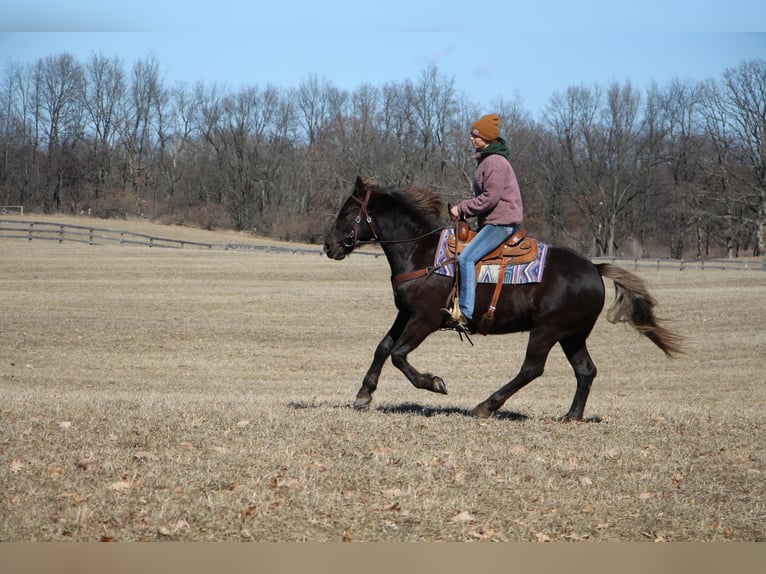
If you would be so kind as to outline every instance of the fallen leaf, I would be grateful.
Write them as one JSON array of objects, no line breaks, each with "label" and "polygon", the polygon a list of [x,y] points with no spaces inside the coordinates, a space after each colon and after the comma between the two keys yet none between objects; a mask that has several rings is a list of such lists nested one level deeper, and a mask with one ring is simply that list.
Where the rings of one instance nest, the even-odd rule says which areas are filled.
[{"label": "fallen leaf", "polygon": [[536,538],[538,542],[548,542],[550,541],[550,537],[548,535],[541,532],[537,532],[539,533],[536,533]]},{"label": "fallen leaf", "polygon": [[122,491],[131,488],[131,483],[126,480],[121,480],[111,484],[109,488],[115,491]]},{"label": "fallen leaf", "polygon": [[304,488],[303,483],[298,479],[294,478],[290,478],[285,480],[276,480],[276,487],[281,488],[296,489],[300,489]]},{"label": "fallen leaf", "polygon": [[495,535],[495,531],[490,528],[478,527],[478,528],[469,532],[469,536],[480,540],[484,540],[491,537]]},{"label": "fallen leaf", "polygon": [[71,428],[72,424],[71,421],[63,421],[58,424],[59,428],[63,429],[67,429]]},{"label": "fallen leaf", "polygon": [[141,461],[158,461],[159,459],[157,455],[151,452],[145,451],[136,451],[133,455],[133,459]]},{"label": "fallen leaf", "polygon": [[619,449],[615,448],[608,448],[603,452],[603,456],[608,459],[612,459],[616,458],[619,454]]},{"label": "fallen leaf", "polygon": [[572,471],[577,469],[578,467],[577,457],[570,457],[564,465],[564,469],[568,471]]},{"label": "fallen leaf", "polygon": [[23,469],[24,465],[20,460],[13,460],[10,465],[10,469],[11,473],[16,474],[17,474]]},{"label": "fallen leaf", "polygon": [[468,511],[462,511],[448,520],[452,523],[456,523],[475,522],[475,517]]},{"label": "fallen leaf", "polygon": [[392,453],[392,449],[387,447],[377,447],[372,449],[371,453],[375,458],[379,458],[387,456]]},{"label": "fallen leaf", "polygon": [[581,485],[585,486],[589,486],[593,484],[593,480],[590,477],[586,476],[582,476],[578,478],[578,479]]},{"label": "fallen leaf", "polygon": [[643,492],[639,494],[638,497],[641,500],[646,500],[653,497],[653,493],[649,492]]},{"label": "fallen leaf", "polygon": [[582,537],[577,533],[569,533],[563,536],[564,539],[569,540],[578,541],[582,539]]},{"label": "fallen leaf", "polygon": [[249,425],[251,421],[247,420],[239,420],[241,421],[237,422],[237,427],[242,428],[243,428]]},{"label": "fallen leaf", "polygon": [[402,493],[401,489],[396,488],[394,489],[390,489],[383,491],[384,495],[389,498],[393,498],[398,497],[402,495]]}]

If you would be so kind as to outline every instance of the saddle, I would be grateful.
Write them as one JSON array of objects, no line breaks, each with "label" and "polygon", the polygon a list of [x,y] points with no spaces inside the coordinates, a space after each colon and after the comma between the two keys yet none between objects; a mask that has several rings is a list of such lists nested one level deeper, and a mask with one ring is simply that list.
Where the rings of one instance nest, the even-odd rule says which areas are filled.
[{"label": "saddle", "polygon": [[[503,243],[481,259],[477,266],[482,265],[513,265],[531,262],[537,258],[538,252],[538,244],[536,239],[526,237],[526,230],[520,228]],[[453,257],[460,254],[470,241],[476,236],[477,232],[469,228],[467,222],[460,220],[457,224],[457,232],[447,242],[448,257]]]},{"label": "saddle", "polygon": [[[500,270],[489,308],[482,317],[477,330],[478,334],[487,335],[494,321],[494,314],[502,287],[507,266],[532,262],[538,257],[538,243],[536,239],[526,237],[526,230],[519,228],[502,244],[482,258],[476,265],[477,278],[482,265],[500,265]],[[455,259],[478,233],[469,228],[468,224],[464,219],[457,222],[456,233],[448,239],[447,250],[447,256]],[[452,312],[453,317],[459,316],[456,294],[457,284],[448,300],[448,309],[451,301],[453,307]]]}]

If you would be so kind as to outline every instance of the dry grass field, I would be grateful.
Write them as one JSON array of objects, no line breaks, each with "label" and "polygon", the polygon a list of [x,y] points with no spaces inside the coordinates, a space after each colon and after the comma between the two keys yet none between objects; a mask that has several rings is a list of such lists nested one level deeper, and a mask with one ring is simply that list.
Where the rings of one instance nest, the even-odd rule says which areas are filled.
[{"label": "dry grass field", "polygon": [[[765,541],[766,533],[766,273],[759,271],[639,270],[659,303],[658,314],[686,338],[687,355],[673,362],[637,333],[600,318],[589,345],[599,370],[582,424],[557,422],[571,404],[575,380],[560,350],[552,352],[545,375],[514,396],[492,420],[473,420],[466,412],[516,373],[524,353],[526,334],[475,338],[473,348],[450,332],[436,333],[411,356],[415,365],[443,376],[451,394],[443,396],[416,390],[388,363],[369,413],[350,408],[374,349],[395,316],[386,260],[360,254],[338,263],[316,255],[157,249],[2,239],[0,255],[0,541]],[[166,237],[215,241],[215,233],[141,224],[143,231]],[[112,221],[106,227],[137,225]]]}]

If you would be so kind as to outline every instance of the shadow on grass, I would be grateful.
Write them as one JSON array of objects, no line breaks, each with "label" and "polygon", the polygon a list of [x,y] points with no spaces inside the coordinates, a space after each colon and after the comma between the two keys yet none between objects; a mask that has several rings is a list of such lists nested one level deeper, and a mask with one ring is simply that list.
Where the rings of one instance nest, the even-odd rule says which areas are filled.
[{"label": "shadow on grass", "polygon": [[[472,417],[471,411],[468,409],[453,407],[425,406],[413,403],[402,403],[404,404],[378,406],[374,409],[379,412],[397,414],[412,414],[430,417],[441,415],[462,415],[468,417]],[[518,413],[504,410],[496,413],[491,417],[500,420],[523,421],[528,420],[528,416]]]},{"label": "shadow on grass", "polygon": [[[425,406],[410,402],[406,403],[376,406],[372,409],[380,413],[391,414],[417,415],[429,418],[441,415],[460,415],[468,417],[472,416],[469,409],[455,407]],[[287,406],[292,409],[296,410],[322,408],[353,408],[350,404],[334,404],[326,402],[308,401],[290,401]],[[494,414],[492,418],[500,420],[519,421],[524,421],[529,419],[529,417],[519,413],[504,410]]]}]

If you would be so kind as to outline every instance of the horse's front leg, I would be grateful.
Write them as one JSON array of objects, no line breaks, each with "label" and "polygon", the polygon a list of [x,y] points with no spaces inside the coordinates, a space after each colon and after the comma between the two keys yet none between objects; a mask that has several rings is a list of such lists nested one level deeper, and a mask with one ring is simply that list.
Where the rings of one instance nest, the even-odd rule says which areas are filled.
[{"label": "horse's front leg", "polygon": [[396,318],[394,323],[385,336],[379,343],[374,354],[373,360],[365,376],[361,387],[357,394],[353,404],[354,408],[361,410],[367,409],[372,400],[372,396],[376,389],[381,372],[384,364],[390,355],[394,344],[401,335],[408,320],[408,315],[400,311]]},{"label": "horse's front leg", "polygon": [[420,316],[410,318],[401,335],[395,343],[391,351],[392,364],[401,371],[416,388],[423,389],[442,394],[447,394],[446,384],[442,378],[430,373],[421,373],[410,364],[407,358],[409,353],[419,346],[426,338],[438,328],[439,322],[430,321],[424,317]]},{"label": "horse's front leg", "polygon": [[353,406],[357,409],[364,409],[368,408],[377,385],[382,368],[387,358],[391,356],[392,364],[400,370],[415,387],[442,394],[447,394],[446,384],[440,377],[427,373],[419,373],[407,360],[408,354],[420,344],[431,333],[438,328],[438,324],[434,326],[421,320],[413,320],[408,313],[400,312],[391,328],[376,349],[372,363],[364,378],[362,386],[358,392]]}]

